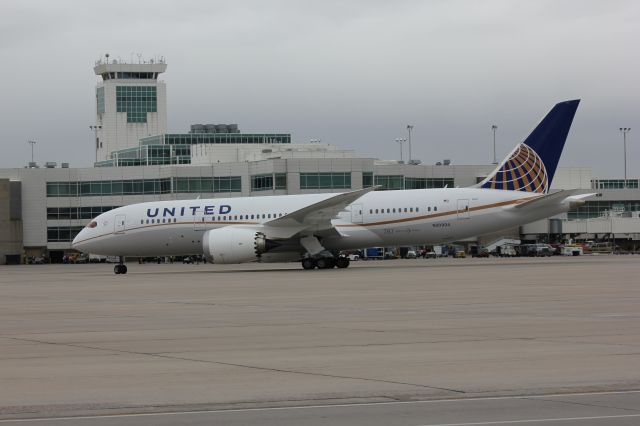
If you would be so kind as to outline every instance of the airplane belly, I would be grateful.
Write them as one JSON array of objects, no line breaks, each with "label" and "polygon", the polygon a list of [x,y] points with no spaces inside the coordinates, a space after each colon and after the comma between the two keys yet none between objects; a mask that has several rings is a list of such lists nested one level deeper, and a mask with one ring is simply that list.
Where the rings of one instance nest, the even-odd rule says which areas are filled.
[{"label": "airplane belly", "polygon": [[160,256],[181,255],[198,254],[202,253],[202,236],[205,231],[196,231],[190,226],[183,226],[161,227],[163,226],[150,229],[132,230],[120,235],[112,235],[101,242],[101,254],[125,256]]}]

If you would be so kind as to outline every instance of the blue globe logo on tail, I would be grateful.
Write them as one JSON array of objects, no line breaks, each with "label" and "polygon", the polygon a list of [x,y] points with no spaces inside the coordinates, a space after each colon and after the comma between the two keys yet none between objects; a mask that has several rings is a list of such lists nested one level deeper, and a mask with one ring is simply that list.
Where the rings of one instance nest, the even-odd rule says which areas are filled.
[{"label": "blue globe logo on tail", "polygon": [[544,163],[538,154],[526,144],[521,143],[512,154],[494,174],[491,179],[483,183],[482,188],[511,190],[540,193],[548,193],[549,181]]},{"label": "blue globe logo on tail", "polygon": [[556,104],[531,133],[500,165],[496,170],[476,186],[489,189],[519,191],[538,193],[548,193],[566,140],[580,100],[572,100]]}]

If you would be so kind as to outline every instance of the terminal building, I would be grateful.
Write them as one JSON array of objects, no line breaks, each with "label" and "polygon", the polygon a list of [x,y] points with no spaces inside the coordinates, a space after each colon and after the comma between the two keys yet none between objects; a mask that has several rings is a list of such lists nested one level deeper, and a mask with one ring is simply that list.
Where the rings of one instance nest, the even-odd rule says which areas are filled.
[{"label": "terminal building", "polygon": [[[392,190],[470,186],[479,182],[494,169],[495,165],[455,165],[448,161],[427,165],[362,157],[353,151],[322,143],[295,143],[290,134],[272,133],[244,134],[237,124],[194,124],[184,133],[167,133],[166,84],[158,79],[168,66],[163,59],[135,64],[117,63],[106,57],[95,64],[94,72],[101,78],[96,87],[95,164],[88,168],[72,168],[65,162],[59,167],[53,162],[21,168],[0,169],[0,263],[24,262],[25,257],[45,257],[52,262],[61,262],[64,255],[72,251],[71,240],[95,216],[118,206],[149,201],[195,198],[237,197],[347,191],[377,185],[382,190]],[[551,189],[576,189],[593,190],[599,194],[574,211],[503,232],[498,235],[479,236],[463,244],[487,245],[503,236],[527,241],[576,240],[605,240],[630,249],[640,249],[640,194],[638,179],[624,180],[599,179],[593,176],[590,168],[559,168]]]}]

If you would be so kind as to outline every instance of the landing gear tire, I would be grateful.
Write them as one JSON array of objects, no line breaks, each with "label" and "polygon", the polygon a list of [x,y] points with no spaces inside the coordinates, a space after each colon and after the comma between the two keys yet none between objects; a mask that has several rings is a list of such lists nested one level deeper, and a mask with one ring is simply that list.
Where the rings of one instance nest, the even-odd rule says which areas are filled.
[{"label": "landing gear tire", "polygon": [[336,266],[341,269],[346,268],[349,266],[350,262],[349,258],[343,257],[338,257],[336,260]]},{"label": "landing gear tire", "polygon": [[331,269],[336,266],[335,262],[333,258],[325,257],[316,260],[316,264],[319,270],[320,269]]},{"label": "landing gear tire", "polygon": [[126,274],[127,272],[127,266],[122,263],[118,264],[117,263],[114,267],[114,273],[117,274]]},{"label": "landing gear tire", "polygon": [[311,258],[304,258],[301,263],[304,270],[313,270],[316,266],[316,262]]}]

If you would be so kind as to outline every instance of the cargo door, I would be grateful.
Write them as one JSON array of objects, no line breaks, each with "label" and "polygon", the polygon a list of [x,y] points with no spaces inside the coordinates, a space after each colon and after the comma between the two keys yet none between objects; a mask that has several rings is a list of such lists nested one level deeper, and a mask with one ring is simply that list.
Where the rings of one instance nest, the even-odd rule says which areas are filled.
[{"label": "cargo door", "polygon": [[351,207],[351,222],[354,223],[363,223],[363,208],[362,204],[352,204]]},{"label": "cargo door", "polygon": [[469,199],[458,199],[457,202],[457,208],[458,218],[461,219],[466,219],[470,217],[469,203]]}]

